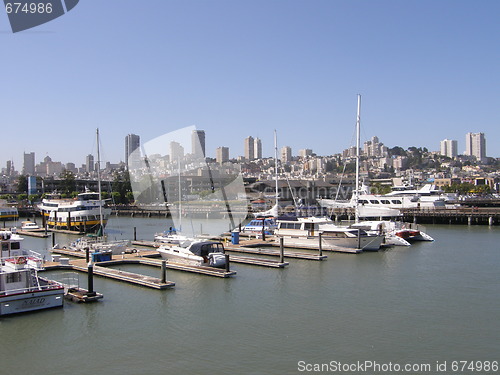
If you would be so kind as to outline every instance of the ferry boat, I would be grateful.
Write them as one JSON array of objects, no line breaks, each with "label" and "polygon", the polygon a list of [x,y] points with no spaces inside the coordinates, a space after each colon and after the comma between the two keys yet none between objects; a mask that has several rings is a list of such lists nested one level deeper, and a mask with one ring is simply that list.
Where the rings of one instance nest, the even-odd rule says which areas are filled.
[{"label": "ferry boat", "polygon": [[7,206],[7,201],[5,200],[0,200],[0,219],[1,221],[12,220],[17,220],[19,217],[18,211],[16,207],[11,207]]},{"label": "ferry boat", "polygon": [[277,220],[278,227],[275,233],[278,237],[282,237],[285,246],[294,247],[302,247],[316,249],[319,247],[319,235],[321,232],[321,239],[322,249],[325,250],[348,252],[375,251],[379,250],[385,237],[379,234],[369,234],[365,230],[353,228],[338,226],[326,218],[314,218],[299,218],[296,220]]},{"label": "ferry boat", "polygon": [[3,229],[0,233],[0,243],[1,247],[0,260],[0,316],[5,315],[30,311],[55,307],[63,306],[64,289],[63,285],[43,278],[38,276],[37,270],[42,269],[43,265],[43,260],[40,255],[32,251],[27,251],[22,249],[21,245],[23,238],[13,231]]},{"label": "ferry boat", "polygon": [[86,191],[77,195],[76,199],[61,199],[60,194],[51,194],[42,200],[38,207],[46,224],[49,228],[62,229],[83,232],[96,232],[101,226],[101,213],[102,215],[102,225],[105,226],[112,210],[106,206],[105,200],[99,200],[99,193]]},{"label": "ferry boat", "polygon": [[220,242],[196,240],[188,240],[176,245],[171,246],[163,245],[157,249],[163,259],[171,262],[195,266],[207,266],[211,267],[224,268],[226,264],[224,252],[224,245]]}]

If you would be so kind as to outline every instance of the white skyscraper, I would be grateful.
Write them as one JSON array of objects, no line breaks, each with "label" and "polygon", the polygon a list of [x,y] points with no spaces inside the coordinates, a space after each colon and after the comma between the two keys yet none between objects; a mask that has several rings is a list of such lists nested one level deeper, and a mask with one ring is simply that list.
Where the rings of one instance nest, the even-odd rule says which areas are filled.
[{"label": "white skyscraper", "polygon": [[262,159],[262,146],[261,139],[259,138],[255,138],[254,141],[254,158],[257,159]]},{"label": "white skyscraper", "polygon": [[445,139],[440,142],[440,154],[451,158],[456,157],[458,154],[457,148],[458,150],[457,142],[458,141],[454,140]]},{"label": "white skyscraper", "polygon": [[484,133],[467,133],[465,139],[466,146],[465,155],[471,156],[475,156],[479,160],[486,158],[486,142],[485,138]]}]

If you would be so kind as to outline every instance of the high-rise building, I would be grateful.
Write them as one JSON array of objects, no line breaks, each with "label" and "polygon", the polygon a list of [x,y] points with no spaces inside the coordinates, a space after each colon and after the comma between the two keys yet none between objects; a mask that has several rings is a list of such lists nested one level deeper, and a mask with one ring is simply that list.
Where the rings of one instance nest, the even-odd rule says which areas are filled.
[{"label": "high-rise building", "polygon": [[132,134],[128,134],[125,138],[125,163],[128,169],[129,162],[128,164],[128,161],[129,157],[132,153],[134,151],[140,146],[140,138],[138,135]]},{"label": "high-rise building", "polygon": [[216,160],[217,162],[222,164],[223,163],[229,161],[229,148],[227,147],[218,147],[216,150]]},{"label": "high-rise building", "polygon": [[205,153],[205,131],[203,130],[193,130],[192,135],[192,153],[195,157],[204,158],[206,154]]},{"label": "high-rise building", "polygon": [[244,156],[246,161],[249,161],[254,160],[255,157],[254,150],[255,152],[254,139],[252,136],[248,136],[250,137],[245,138],[244,143],[244,152],[245,152]]},{"label": "high-rise building", "polygon": [[457,148],[458,150],[457,142],[458,141],[454,140],[445,139],[440,142],[440,154],[451,158],[456,157],[458,154]]},{"label": "high-rise building", "polygon": [[292,151],[291,147],[287,146],[283,146],[281,150],[281,161],[284,163],[290,162],[292,159]]},{"label": "high-rise building", "polygon": [[257,159],[262,159],[262,146],[261,139],[259,138],[255,138],[254,141],[254,158]]},{"label": "high-rise building", "polygon": [[465,155],[471,156],[475,156],[479,160],[486,158],[486,142],[485,138],[484,133],[467,133],[465,138],[465,142],[466,146]]},{"label": "high-rise building", "polygon": [[306,158],[312,156],[312,149],[302,149],[300,150],[299,151],[299,156],[303,158]]},{"label": "high-rise building", "polygon": [[94,156],[90,154],[86,156],[86,172],[90,173],[94,171],[95,171]]},{"label": "high-rise building", "polygon": [[33,152],[29,153],[24,153],[24,157],[23,174],[26,175],[34,175],[35,173],[35,154],[36,153]]},{"label": "high-rise building", "polygon": [[176,160],[181,159],[184,157],[184,150],[183,146],[180,143],[173,141],[170,144],[170,158],[171,162],[175,162]]}]

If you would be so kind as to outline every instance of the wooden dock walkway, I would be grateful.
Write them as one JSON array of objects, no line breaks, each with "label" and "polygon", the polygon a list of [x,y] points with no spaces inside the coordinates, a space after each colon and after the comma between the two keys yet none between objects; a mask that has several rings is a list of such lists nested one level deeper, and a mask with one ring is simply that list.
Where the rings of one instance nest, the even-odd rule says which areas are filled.
[{"label": "wooden dock walkway", "polygon": [[[233,245],[225,247],[225,250],[229,252],[234,252],[238,253],[251,254],[263,255],[277,257],[281,256],[280,250],[269,249],[261,248],[257,248],[242,246]],[[297,259],[310,260],[321,261],[327,259],[327,255],[322,255],[310,253],[290,251],[284,251],[283,255],[287,258],[293,258]]]}]

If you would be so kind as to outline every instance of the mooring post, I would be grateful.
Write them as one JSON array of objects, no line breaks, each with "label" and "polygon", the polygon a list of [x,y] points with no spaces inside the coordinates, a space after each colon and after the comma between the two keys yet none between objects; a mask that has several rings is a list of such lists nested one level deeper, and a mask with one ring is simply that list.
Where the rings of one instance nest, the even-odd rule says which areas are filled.
[{"label": "mooring post", "polygon": [[85,248],[86,254],[86,262],[89,263],[90,259],[89,251],[90,253],[89,247],[87,247]]},{"label": "mooring post", "polygon": [[94,292],[93,277],[93,266],[92,262],[89,262],[88,265],[88,290],[87,295],[89,296],[93,296],[97,293]]},{"label": "mooring post", "polygon": [[230,261],[229,254],[225,254],[225,270],[226,272],[230,272]]},{"label": "mooring post", "polygon": [[265,241],[265,231],[264,222],[263,220],[262,233],[262,240]]},{"label": "mooring post", "polygon": [[133,236],[135,242],[137,239],[137,234],[136,227],[134,227],[134,235]]},{"label": "mooring post", "polygon": [[162,283],[166,283],[167,277],[167,271],[166,264],[166,260],[162,260],[161,267],[161,281]]},{"label": "mooring post", "polygon": [[52,248],[56,247],[55,246],[55,232],[52,232]]},{"label": "mooring post", "polygon": [[280,237],[280,263],[284,263],[284,238],[282,237]]},{"label": "mooring post", "polygon": [[322,256],[322,233],[319,233],[319,256]]}]

